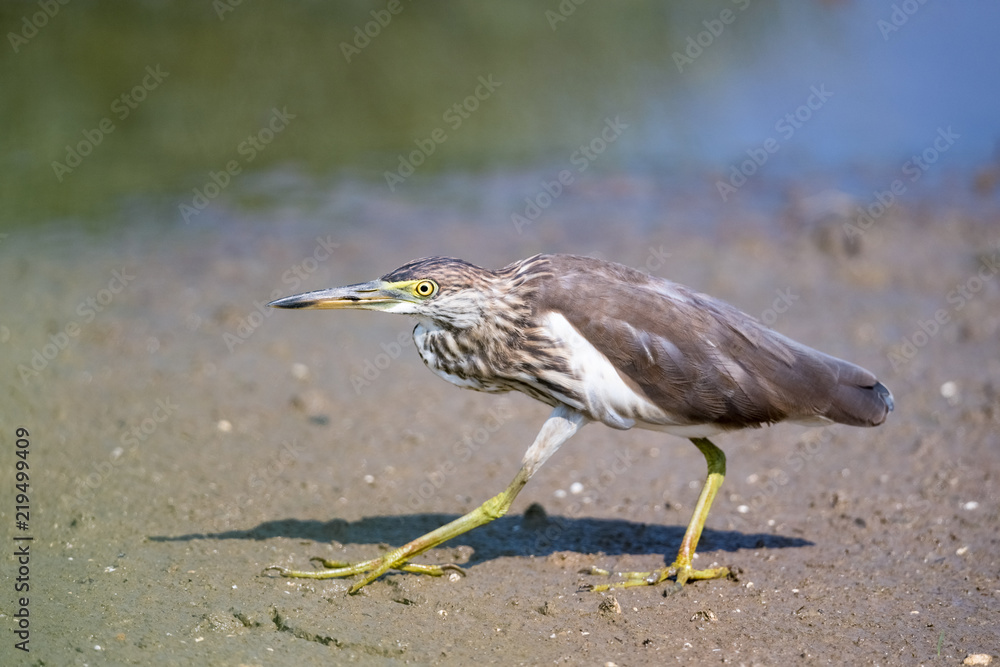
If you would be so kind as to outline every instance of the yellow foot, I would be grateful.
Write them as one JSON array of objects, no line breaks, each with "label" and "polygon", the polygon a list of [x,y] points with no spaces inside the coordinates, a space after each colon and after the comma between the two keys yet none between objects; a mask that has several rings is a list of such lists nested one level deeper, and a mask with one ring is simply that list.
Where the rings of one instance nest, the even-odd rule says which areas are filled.
[{"label": "yellow foot", "polygon": [[[584,590],[599,592],[610,590],[616,588],[625,588],[639,586],[655,585],[671,577],[675,579],[674,585],[663,594],[670,595],[679,591],[687,581],[696,580],[714,579],[729,576],[730,570],[726,567],[718,567],[701,570],[694,570],[689,563],[681,563],[675,562],[671,566],[649,572],[634,572],[614,573],[614,576],[620,577],[621,581],[606,584],[592,585],[584,585]],[[585,574],[612,576],[612,572],[596,567],[580,571]]]},{"label": "yellow foot", "polygon": [[280,576],[290,578],[327,579],[353,576],[359,574],[367,575],[352,586],[349,592],[353,594],[389,570],[394,570],[440,577],[450,570],[465,575],[465,571],[456,564],[428,565],[408,563],[398,556],[398,550],[386,554],[381,558],[355,563],[328,560],[321,557],[311,557],[309,562],[318,562],[326,569],[306,571],[295,570],[276,565],[265,568],[263,572],[277,571]]}]

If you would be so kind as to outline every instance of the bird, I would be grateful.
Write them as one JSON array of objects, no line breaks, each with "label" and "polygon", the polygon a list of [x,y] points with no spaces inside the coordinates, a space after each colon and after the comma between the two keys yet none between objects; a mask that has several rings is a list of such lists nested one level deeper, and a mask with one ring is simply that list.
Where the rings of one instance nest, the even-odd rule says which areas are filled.
[{"label": "bird", "polygon": [[[677,283],[614,262],[568,254],[539,254],[493,271],[453,257],[431,257],[414,260],[373,281],[283,297],[267,304],[281,309],[360,309],[407,315],[417,319],[412,335],[418,355],[432,372],[458,387],[492,393],[519,391],[553,408],[524,455],[519,469],[508,487],[463,516],[376,558],[354,563],[314,558],[323,569],[296,570],[277,565],[266,568],[284,577],[322,579],[362,575],[348,590],[353,594],[391,570],[439,576],[459,566],[412,563],[413,558],[468,531],[505,515],[520,491],[543,464],[582,427],[594,421],[618,430],[642,428],[687,438],[701,451],[707,463],[707,476],[673,564],[649,571],[614,573],[619,580],[583,587],[597,592],[616,587],[650,586],[673,578],[671,594],[690,581],[728,577],[730,569],[721,565],[697,570],[691,565],[710,507],[726,475],[726,454],[708,438],[732,431],[786,422],[822,425],[837,423],[868,428],[882,424],[895,406],[891,392],[870,371],[787,338],[729,304]],[[590,574],[613,575],[594,566]]]}]

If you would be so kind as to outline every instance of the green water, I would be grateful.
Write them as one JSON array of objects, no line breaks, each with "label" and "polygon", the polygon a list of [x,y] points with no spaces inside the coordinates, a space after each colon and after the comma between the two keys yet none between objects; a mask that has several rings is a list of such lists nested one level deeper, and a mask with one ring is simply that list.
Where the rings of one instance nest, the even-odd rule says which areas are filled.
[{"label": "green water", "polygon": [[[755,158],[753,182],[798,177],[815,167],[834,171],[837,185],[864,199],[943,131],[960,138],[924,181],[944,178],[947,170],[995,164],[1000,102],[990,43],[1000,10],[996,4],[862,3],[787,0],[631,1],[559,0],[491,2],[398,0],[268,3],[257,0],[218,0],[196,3],[33,0],[0,3],[0,228],[9,229],[51,223],[114,230],[139,218],[165,225],[192,222],[182,211],[224,200],[245,209],[266,209],[291,202],[291,193],[319,198],[339,183],[358,181],[390,197],[399,194],[439,200],[465,176],[531,177],[522,198],[539,189],[539,177],[555,182],[561,170],[705,177],[714,182],[771,145],[767,163]],[[860,167],[888,170],[847,184]]]},{"label": "green water", "polygon": [[[509,168],[567,156],[574,147],[598,135],[606,119],[620,116],[634,123],[681,75],[671,55],[708,18],[737,5],[732,2],[671,4],[656,2],[408,2],[193,3],[43,2],[0,4],[0,22],[6,37],[0,62],[2,136],[0,140],[2,219],[6,227],[56,220],[104,226],[134,197],[158,197],[183,203],[213,180],[281,167],[319,176],[344,171],[375,181],[386,180],[386,171],[407,172],[399,160],[418,149],[422,175],[451,170]],[[737,49],[768,28],[768,3],[758,3],[728,29],[725,51]],[[267,132],[276,112],[286,119],[272,136]]]}]

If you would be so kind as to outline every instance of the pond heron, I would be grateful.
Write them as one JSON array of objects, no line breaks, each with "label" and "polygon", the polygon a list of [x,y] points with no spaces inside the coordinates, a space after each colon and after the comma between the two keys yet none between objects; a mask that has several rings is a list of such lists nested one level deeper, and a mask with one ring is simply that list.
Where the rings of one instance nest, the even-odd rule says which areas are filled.
[{"label": "pond heron", "polygon": [[[457,259],[437,257],[415,260],[374,281],[286,297],[269,303],[272,307],[295,309],[364,309],[411,315],[418,321],[411,335],[426,367],[454,385],[483,392],[521,391],[553,408],[508,487],[469,513],[378,558],[352,564],[318,559],[326,569],[303,571],[273,566],[282,576],[319,579],[363,575],[350,589],[353,594],[391,569],[435,575],[458,566],[413,564],[411,559],[455,537],[504,515],[521,489],[548,458],[585,424],[597,421],[616,429],[645,428],[689,438],[707,460],[708,474],[673,564],[650,572],[618,573],[622,580],[586,588],[602,591],[614,586],[653,585],[672,577],[677,591],[688,581],[728,576],[728,567],[693,568],[692,559],[711,505],[725,475],[726,455],[707,438],[728,431],[786,421],[810,424],[842,424],[871,427],[882,424],[893,407],[892,394],[870,371],[794,342],[726,303],[683,286],[618,264],[582,256],[541,254],[493,271]],[[594,574],[610,574],[594,567]]]}]

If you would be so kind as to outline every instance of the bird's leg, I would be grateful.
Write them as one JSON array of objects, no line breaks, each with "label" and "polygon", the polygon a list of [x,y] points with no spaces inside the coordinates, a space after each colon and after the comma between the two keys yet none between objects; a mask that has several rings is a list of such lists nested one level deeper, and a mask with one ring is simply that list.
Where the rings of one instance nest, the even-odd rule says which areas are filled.
[{"label": "bird's leg", "polygon": [[558,407],[550,415],[533,443],[524,456],[520,470],[506,489],[469,513],[378,558],[353,564],[317,559],[330,569],[311,571],[297,571],[278,566],[267,567],[264,571],[277,570],[282,577],[321,579],[333,578],[364,574],[363,578],[354,584],[348,592],[355,593],[391,569],[428,574],[439,576],[447,569],[462,570],[454,565],[423,565],[409,564],[409,560],[455,537],[504,515],[520,491],[535,472],[554,452],[587,421],[584,416],[566,407]]},{"label": "bird's leg", "polygon": [[[706,438],[691,438],[707,460],[708,474],[675,560],[670,566],[649,572],[616,573],[624,579],[617,583],[591,586],[589,590],[602,591],[615,587],[627,587],[657,584],[672,576],[676,578],[672,593],[680,590],[687,581],[692,580],[721,578],[730,574],[727,567],[719,567],[697,570],[692,567],[692,560],[713,500],[724,479],[726,470],[726,460],[724,452]],[[594,574],[611,574],[594,567],[590,572]]]}]

